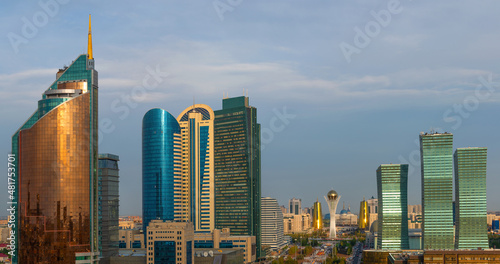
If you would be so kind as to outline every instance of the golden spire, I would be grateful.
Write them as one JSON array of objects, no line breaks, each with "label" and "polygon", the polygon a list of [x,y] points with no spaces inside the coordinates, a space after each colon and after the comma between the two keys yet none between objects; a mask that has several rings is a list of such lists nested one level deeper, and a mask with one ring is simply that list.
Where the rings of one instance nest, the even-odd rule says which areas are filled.
[{"label": "golden spire", "polygon": [[91,16],[89,13],[89,24],[88,41],[88,52],[87,50],[88,59],[93,60],[92,45],[92,40],[91,23]]}]

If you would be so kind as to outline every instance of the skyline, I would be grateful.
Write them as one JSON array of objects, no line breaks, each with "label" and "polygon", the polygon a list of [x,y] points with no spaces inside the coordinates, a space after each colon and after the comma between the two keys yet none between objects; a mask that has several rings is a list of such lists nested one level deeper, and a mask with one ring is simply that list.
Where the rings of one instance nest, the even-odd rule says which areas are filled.
[{"label": "skyline", "polygon": [[[222,21],[211,3],[165,3],[168,17],[155,9],[161,3],[133,10],[112,3],[89,3],[85,5],[69,1],[58,9],[27,43],[20,44],[17,54],[6,36],[10,33],[21,34],[23,19],[45,10],[35,2],[28,7],[17,3],[2,3],[2,10],[13,10],[2,18],[1,30],[4,41],[0,43],[5,63],[0,69],[0,81],[2,124],[0,147],[6,155],[10,148],[10,136],[35,109],[39,96],[50,84],[57,70],[86,50],[87,14],[93,14],[93,43],[96,68],[100,73],[100,121],[109,120],[110,132],[102,131],[99,152],[120,155],[120,215],[141,215],[141,191],[136,189],[141,180],[141,120],[147,110],[158,107],[177,115],[194,100],[218,110],[224,91],[231,97],[243,95],[243,89],[248,89],[250,104],[258,109],[258,122],[275,137],[262,144],[262,197],[276,198],[281,206],[293,197],[302,198],[303,207],[311,207],[316,198],[324,195],[333,187],[356,213],[362,197],[376,196],[376,169],[379,164],[394,163],[410,163],[409,186],[419,186],[408,190],[409,204],[420,204],[420,163],[413,153],[418,150],[418,134],[433,129],[452,132],[455,137],[454,149],[461,147],[487,147],[489,153],[487,178],[488,210],[500,210],[500,196],[494,189],[500,182],[498,178],[500,151],[495,131],[497,127],[494,112],[500,109],[498,92],[488,97],[475,94],[474,90],[492,75],[492,82],[499,82],[498,53],[493,45],[500,37],[493,24],[483,21],[492,21],[500,5],[490,0],[482,4],[462,2],[427,4],[401,1],[402,9],[359,54],[354,54],[348,64],[338,45],[344,42],[352,44],[356,27],[362,28],[374,19],[370,11],[378,12],[386,8],[386,3],[348,4],[336,3],[319,5],[315,3],[286,5],[284,1],[263,4],[244,1],[232,11],[224,13]],[[133,107],[127,105],[122,96],[131,96],[147,77],[150,85],[158,85],[145,92],[143,101],[132,100]],[[464,114],[459,121],[444,118],[457,115],[454,105],[460,105]],[[469,111],[466,104],[473,102],[469,97],[479,101],[477,110]],[[460,20],[466,10],[470,21]],[[264,27],[263,20],[272,23],[273,27]],[[1,163],[0,170],[6,171],[6,163]],[[253,19],[255,15],[262,16],[263,21]],[[433,29],[425,22],[431,18]],[[274,132],[272,120],[278,120]],[[343,12],[357,15],[348,18]],[[192,21],[194,15],[203,22]],[[437,20],[442,15],[450,20]],[[116,107],[110,107],[118,99]],[[483,86],[481,92],[489,91]]]}]

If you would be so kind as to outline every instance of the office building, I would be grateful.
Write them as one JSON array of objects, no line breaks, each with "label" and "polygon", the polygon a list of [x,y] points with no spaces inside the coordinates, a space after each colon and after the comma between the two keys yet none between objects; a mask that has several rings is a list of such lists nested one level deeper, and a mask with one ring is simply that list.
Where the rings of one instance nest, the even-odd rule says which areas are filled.
[{"label": "office building", "polygon": [[408,205],[408,228],[411,229],[421,229],[422,227],[422,206],[420,205]]},{"label": "office building", "polygon": [[323,227],[323,217],[321,207],[321,203],[317,200],[314,204],[313,224],[313,229],[316,230],[321,230]]},{"label": "office building", "polygon": [[302,213],[301,204],[301,199],[293,198],[289,200],[289,213],[297,215],[299,215]]},{"label": "office building", "polygon": [[195,249],[198,253],[202,250],[206,252],[212,249],[214,252],[223,249],[236,249],[238,248],[243,250],[243,257],[244,263],[251,263],[255,262],[256,258],[256,240],[255,236],[231,236],[229,227],[222,229],[215,229],[211,232],[195,232],[194,238],[195,240]]},{"label": "office building", "polygon": [[215,226],[214,219],[215,215],[214,200],[214,112],[209,106],[202,104],[196,104],[184,110],[177,118],[181,131],[181,179],[180,184],[176,184],[176,192],[179,192],[180,200],[177,199],[175,210],[180,213],[176,219],[183,221],[188,221],[192,222],[196,231],[208,231],[213,230]]},{"label": "office building", "polygon": [[257,122],[257,108],[249,106],[249,97],[224,98],[222,104],[222,110],[215,111],[214,129],[215,135],[214,151],[215,173],[215,225],[217,229],[230,228],[232,235],[250,235],[256,237],[257,245],[257,257],[260,257],[261,237],[260,225],[261,217],[261,204],[260,137],[260,126]]},{"label": "office building", "polygon": [[145,238],[146,236],[146,230],[151,220],[166,220],[173,221],[176,211],[174,214],[174,197],[180,199],[180,192],[174,193],[174,184],[181,185],[180,157],[180,127],[177,121],[171,114],[164,110],[156,108],[148,111],[143,118],[142,135],[142,172],[143,176],[142,180],[143,216],[143,228]]},{"label": "office building", "polygon": [[147,252],[147,264],[190,264],[194,263],[194,228],[191,222],[177,222],[157,220],[151,220],[146,228],[147,236],[146,244]]},{"label": "office building", "polygon": [[284,228],[283,215],[279,206],[277,200],[269,197],[263,197],[261,201],[261,235],[262,241],[261,239],[262,246],[269,246],[271,251],[278,251],[282,249],[286,244],[284,236]]},{"label": "office building", "polygon": [[372,224],[378,219],[378,199],[373,197],[372,198],[367,200],[368,207],[369,221],[369,226],[371,229]]},{"label": "office building", "polygon": [[369,222],[368,205],[367,201],[363,198],[363,201],[360,202],[360,208],[358,224],[359,229],[363,230],[368,229],[369,229]]},{"label": "office building", "polygon": [[420,140],[422,188],[422,207],[423,213],[422,222],[423,249],[454,249],[453,209],[452,207],[453,191],[453,135],[450,133],[422,133],[420,135]]},{"label": "office building", "polygon": [[330,227],[329,238],[336,238],[336,209],[339,201],[341,197],[336,191],[332,190],[330,190],[327,195],[327,196],[324,197],[327,203],[329,209],[330,219]]},{"label": "office building", "polygon": [[118,164],[119,158],[117,155],[109,154],[99,154],[98,169],[99,180],[98,183],[99,207],[99,250],[101,254],[100,264],[106,264],[110,262],[110,256],[118,256],[119,242],[119,171]]},{"label": "office building", "polygon": [[457,249],[466,249],[489,248],[487,232],[488,228],[486,214],[487,216],[486,178],[487,148],[458,148],[454,154],[455,176],[455,186],[456,190],[455,194],[456,212],[456,228],[455,243]]},{"label": "office building", "polygon": [[500,228],[500,220],[492,220],[492,228],[490,228],[494,231],[498,231]]},{"label": "office building", "polygon": [[15,158],[15,166],[17,170],[16,187],[14,201],[20,206],[15,216],[18,220],[13,231],[16,235],[16,256],[12,259],[12,263],[52,263],[56,264],[73,263],[97,263],[99,258],[98,237],[98,151],[97,147],[98,101],[98,75],[94,67],[91,31],[89,22],[88,45],[87,54],[80,55],[67,67],[60,69],[56,75],[56,79],[44,93],[38,103],[38,108],[12,137],[12,153]]},{"label": "office building", "polygon": [[408,164],[381,164],[377,170],[377,183],[379,210],[378,219],[378,234],[377,249],[409,249],[408,224],[407,188],[408,168]]}]

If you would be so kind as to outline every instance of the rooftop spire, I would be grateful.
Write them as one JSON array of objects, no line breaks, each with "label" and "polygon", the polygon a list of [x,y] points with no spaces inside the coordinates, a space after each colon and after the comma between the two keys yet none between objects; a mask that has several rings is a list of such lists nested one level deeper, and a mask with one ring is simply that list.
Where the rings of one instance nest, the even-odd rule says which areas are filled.
[{"label": "rooftop spire", "polygon": [[89,23],[88,40],[88,52],[87,50],[88,59],[93,60],[92,43],[92,39],[91,22],[91,16],[89,13]]}]

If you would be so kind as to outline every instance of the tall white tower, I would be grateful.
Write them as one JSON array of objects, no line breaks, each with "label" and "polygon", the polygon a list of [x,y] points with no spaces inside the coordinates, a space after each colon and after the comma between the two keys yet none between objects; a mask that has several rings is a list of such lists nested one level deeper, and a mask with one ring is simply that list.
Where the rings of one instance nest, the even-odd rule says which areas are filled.
[{"label": "tall white tower", "polygon": [[329,208],[330,218],[330,229],[329,238],[336,238],[336,229],[335,216],[337,205],[341,197],[336,191],[332,190],[328,192],[327,196],[324,197],[327,203]]}]

